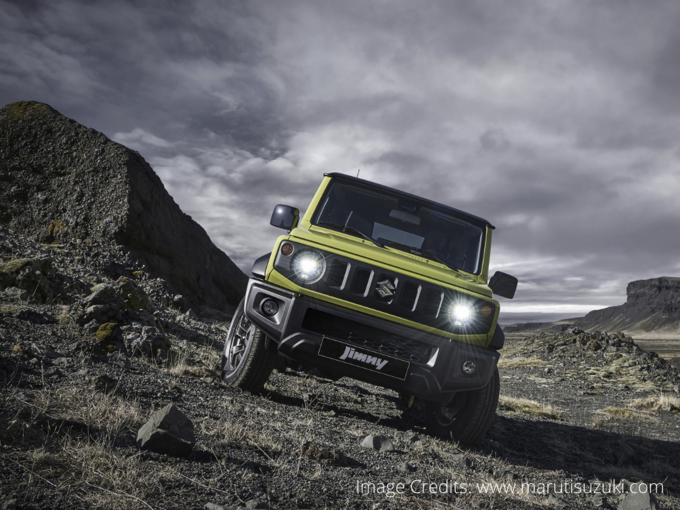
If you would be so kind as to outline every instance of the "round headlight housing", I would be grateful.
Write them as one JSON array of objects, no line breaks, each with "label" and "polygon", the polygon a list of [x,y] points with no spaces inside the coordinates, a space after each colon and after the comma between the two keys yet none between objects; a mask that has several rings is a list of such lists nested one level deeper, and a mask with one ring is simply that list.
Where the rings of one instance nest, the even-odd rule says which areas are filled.
[{"label": "round headlight housing", "polygon": [[326,263],[324,257],[319,253],[313,250],[307,249],[302,249],[295,254],[291,262],[291,266],[294,272],[296,278],[300,283],[310,284],[318,282],[323,275],[326,269]]},{"label": "round headlight housing", "polygon": [[451,305],[449,312],[449,317],[454,326],[465,327],[471,325],[474,320],[474,308],[470,304],[463,302],[458,302]]}]

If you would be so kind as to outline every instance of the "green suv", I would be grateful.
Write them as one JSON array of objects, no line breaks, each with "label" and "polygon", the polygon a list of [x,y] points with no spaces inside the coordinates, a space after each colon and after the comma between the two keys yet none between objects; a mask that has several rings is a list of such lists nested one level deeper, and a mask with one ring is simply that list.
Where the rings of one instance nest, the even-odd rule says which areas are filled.
[{"label": "green suv", "polygon": [[342,174],[327,174],[302,219],[297,208],[277,204],[270,224],[290,231],[277,239],[272,252],[255,261],[245,297],[235,313],[225,343],[222,366],[225,383],[258,393],[281,358],[296,366],[313,367],[330,378],[348,377],[399,391],[409,407],[415,397],[425,399],[425,421],[429,432],[470,446],[480,440],[489,427],[498,402],[499,382],[497,364],[505,336],[497,323],[500,307],[493,294],[513,298],[518,279],[498,271],[487,284],[493,226],[482,218],[398,190]]}]

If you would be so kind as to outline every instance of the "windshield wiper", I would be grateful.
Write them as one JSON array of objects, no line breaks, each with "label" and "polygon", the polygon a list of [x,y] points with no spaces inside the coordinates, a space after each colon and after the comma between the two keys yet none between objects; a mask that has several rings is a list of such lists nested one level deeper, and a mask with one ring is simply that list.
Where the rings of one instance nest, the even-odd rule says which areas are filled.
[{"label": "windshield wiper", "polygon": [[328,226],[341,229],[342,232],[349,233],[353,233],[362,237],[365,239],[370,241],[380,247],[384,249],[384,244],[353,227],[343,225],[324,221],[318,221],[317,223],[320,225]]},{"label": "windshield wiper", "polygon": [[408,251],[424,257],[438,262],[444,265],[448,268],[459,273],[460,269],[453,265],[445,261],[433,253],[429,252],[413,246],[407,245],[392,241],[388,241],[388,246],[397,248],[403,251]]}]

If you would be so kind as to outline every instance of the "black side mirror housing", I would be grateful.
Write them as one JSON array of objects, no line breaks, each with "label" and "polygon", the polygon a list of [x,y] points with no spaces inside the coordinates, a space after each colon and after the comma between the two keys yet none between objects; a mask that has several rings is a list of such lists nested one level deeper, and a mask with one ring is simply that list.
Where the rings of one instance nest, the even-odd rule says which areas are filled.
[{"label": "black side mirror housing", "polygon": [[517,278],[502,272],[496,271],[489,281],[489,286],[492,290],[494,294],[510,299],[514,298],[518,282]]},{"label": "black side mirror housing", "polygon": [[291,230],[297,226],[299,221],[299,209],[290,206],[280,204],[275,207],[271,217],[270,224],[275,227],[284,229]]}]

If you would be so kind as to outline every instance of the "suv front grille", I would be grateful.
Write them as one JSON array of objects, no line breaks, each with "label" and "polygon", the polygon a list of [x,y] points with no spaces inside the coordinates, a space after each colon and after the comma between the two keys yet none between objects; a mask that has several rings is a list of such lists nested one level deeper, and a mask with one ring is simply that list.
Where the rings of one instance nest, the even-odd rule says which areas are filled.
[{"label": "suv front grille", "polygon": [[[314,291],[383,312],[440,330],[460,335],[476,335],[489,333],[496,310],[492,302],[481,298],[476,298],[466,293],[424,281],[393,271],[336,254],[311,248],[300,244],[287,241],[295,246],[295,250],[311,250],[324,256],[327,267],[325,274],[317,282],[310,284],[297,280],[294,272],[290,265],[292,257],[285,257],[279,252],[276,258],[275,267],[281,274],[302,286]],[[465,328],[453,325],[449,318],[449,310],[456,303],[463,301],[477,310],[475,322]]]},{"label": "suv front grille", "polygon": [[389,333],[382,330],[311,308],[308,308],[302,323],[302,328],[328,337],[346,342],[350,344],[404,360],[427,364],[433,353],[433,347],[420,341]]}]

